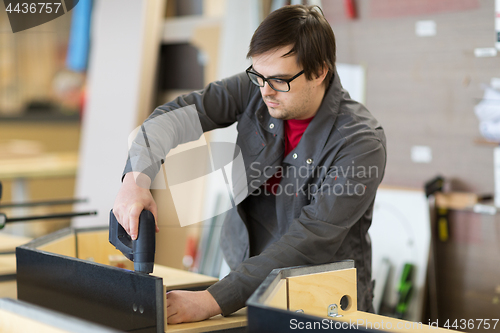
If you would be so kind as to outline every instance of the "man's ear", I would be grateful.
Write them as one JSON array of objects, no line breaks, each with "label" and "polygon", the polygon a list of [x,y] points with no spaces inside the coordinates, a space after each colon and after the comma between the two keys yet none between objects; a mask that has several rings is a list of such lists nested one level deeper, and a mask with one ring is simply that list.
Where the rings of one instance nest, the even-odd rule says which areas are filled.
[{"label": "man's ear", "polygon": [[327,67],[325,63],[316,75],[316,80],[320,81],[319,82],[319,84],[322,84],[324,81],[328,73],[328,65]]}]

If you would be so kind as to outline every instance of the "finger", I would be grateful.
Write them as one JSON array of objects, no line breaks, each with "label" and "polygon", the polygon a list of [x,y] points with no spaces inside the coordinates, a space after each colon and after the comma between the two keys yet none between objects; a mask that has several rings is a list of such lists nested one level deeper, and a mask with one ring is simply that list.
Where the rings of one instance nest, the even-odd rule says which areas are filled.
[{"label": "finger", "polygon": [[120,225],[122,225],[122,220],[120,215],[119,210],[116,206],[113,206],[112,211],[113,214],[115,218]]},{"label": "finger", "polygon": [[174,306],[172,305],[174,304],[169,304],[171,305],[167,305],[167,319],[171,317],[172,316],[176,315],[178,313],[178,309]]},{"label": "finger", "polygon": [[129,232],[129,215],[125,212],[121,212],[119,218],[117,215],[117,218],[119,222],[128,234]]},{"label": "finger", "polygon": [[168,291],[166,294],[166,303],[167,309],[175,304],[175,292],[171,291]]},{"label": "finger", "polygon": [[[176,316],[178,313],[178,309],[173,305],[176,303],[172,302],[172,299],[174,295],[167,293],[167,305],[166,309],[167,313],[167,323],[172,324],[178,323],[179,322],[178,319],[174,319],[177,318],[173,316]],[[174,317],[173,319],[171,318]],[[169,299],[170,297],[170,301]]]},{"label": "finger", "polygon": [[146,209],[149,210],[155,219],[155,226],[156,232],[159,232],[160,230],[158,227],[158,208],[154,199],[151,196],[151,200],[150,200],[148,205],[147,205]]},{"label": "finger", "polygon": [[167,312],[167,319],[168,319],[178,314],[178,312],[173,313]]},{"label": "finger", "polygon": [[143,209],[143,205],[139,204],[140,203],[136,203],[131,206],[128,216],[129,214],[129,235],[131,236],[132,240],[137,240],[138,230],[139,216]]},{"label": "finger", "polygon": [[116,202],[119,200],[116,200],[113,206],[112,211],[117,221],[121,224],[122,224],[122,219],[123,205]]},{"label": "finger", "polygon": [[158,221],[157,207],[155,202],[153,201],[149,208],[154,217],[155,221],[156,232],[159,232]]},{"label": "finger", "polygon": [[167,320],[168,325],[169,324],[178,324],[183,322],[184,321],[182,317],[179,313],[177,313],[170,315],[169,316],[167,312],[168,317]]},{"label": "finger", "polygon": [[173,302],[176,295],[176,291],[172,290],[166,293],[166,298],[168,302],[169,299],[172,303]]}]

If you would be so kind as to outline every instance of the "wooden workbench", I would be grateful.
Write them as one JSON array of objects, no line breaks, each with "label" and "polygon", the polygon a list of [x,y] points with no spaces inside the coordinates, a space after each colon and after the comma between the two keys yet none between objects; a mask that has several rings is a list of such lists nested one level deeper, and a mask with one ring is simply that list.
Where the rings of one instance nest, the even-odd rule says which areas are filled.
[{"label": "wooden workbench", "polygon": [[[17,287],[15,279],[16,265],[16,261],[15,254],[5,254],[0,256],[0,298],[4,297],[17,298]],[[30,241],[31,238],[15,236],[0,232],[0,252],[6,252],[15,251],[15,247],[26,243]]]},{"label": "wooden workbench", "polygon": [[227,317],[224,317],[220,315],[215,316],[207,320],[202,321],[198,322],[177,324],[166,325],[165,333],[194,333],[205,332],[230,329],[239,327],[243,327],[247,326],[247,317],[246,308],[244,308]]},{"label": "wooden workbench", "polygon": [[[31,240],[30,238],[10,235],[2,232],[0,232],[0,252],[14,252],[16,247],[27,243]],[[0,254],[0,276],[10,275],[15,274],[16,269],[16,265],[15,254]]]},{"label": "wooden workbench", "polygon": [[78,165],[78,154],[75,152],[67,152],[65,153],[48,153],[26,157],[16,157],[0,160],[0,180],[15,179],[61,177],[74,176],[76,173]]},{"label": "wooden workbench", "polygon": [[73,317],[65,316],[59,313],[24,302],[18,300],[14,300],[6,298],[0,298],[0,333],[21,333],[26,332],[49,333],[80,333],[84,332],[107,333],[117,333],[118,331]]},{"label": "wooden workbench", "polygon": [[[4,297],[17,298],[17,286],[15,278],[16,270],[16,254],[0,254],[0,298]],[[20,245],[25,244],[31,240],[31,238],[14,236],[1,232],[0,233],[0,252],[6,252],[15,251],[16,247]]]},{"label": "wooden workbench", "polygon": [[[31,200],[41,200],[73,196],[73,185],[78,166],[78,152],[60,152],[29,154],[25,156],[21,155],[15,155],[5,156],[0,159],[0,179],[5,187],[1,202],[9,202],[22,203]],[[31,222],[8,225],[7,229],[19,235],[37,237],[66,226],[65,222],[55,221],[45,223]],[[6,212],[9,217],[41,213],[58,212],[60,208],[64,211],[72,209],[61,206],[47,211],[46,207],[28,208],[12,208]],[[64,185],[65,190],[61,192],[62,184],[72,184],[68,186]]]}]

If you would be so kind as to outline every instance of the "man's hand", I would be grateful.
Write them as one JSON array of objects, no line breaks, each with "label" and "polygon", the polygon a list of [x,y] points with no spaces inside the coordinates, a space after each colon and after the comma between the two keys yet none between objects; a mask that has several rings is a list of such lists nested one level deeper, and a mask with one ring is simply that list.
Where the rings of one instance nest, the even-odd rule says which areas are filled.
[{"label": "man's hand", "polygon": [[156,232],[160,231],[157,224],[157,206],[150,192],[149,188],[151,181],[149,177],[141,173],[131,172],[125,175],[122,185],[115,200],[113,208],[113,212],[119,222],[131,237],[134,241],[137,237],[139,216],[143,209],[151,211],[154,216],[156,225]]},{"label": "man's hand", "polygon": [[167,300],[167,317],[168,315],[167,324],[176,324],[184,322],[191,322],[204,320],[221,313],[221,310],[218,304],[213,297],[208,291],[200,291],[194,292],[177,290],[168,292],[166,296]]}]

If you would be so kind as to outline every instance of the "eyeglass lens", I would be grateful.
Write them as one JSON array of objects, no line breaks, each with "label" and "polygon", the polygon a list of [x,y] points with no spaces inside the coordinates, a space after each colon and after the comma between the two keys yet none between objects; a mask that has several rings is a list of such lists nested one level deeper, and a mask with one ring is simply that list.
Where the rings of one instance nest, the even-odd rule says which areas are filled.
[{"label": "eyeglass lens", "polygon": [[[287,82],[279,79],[274,79],[270,78],[272,79],[267,79],[268,84],[275,90],[284,91],[288,91],[289,87]],[[249,76],[253,83],[261,87],[263,87],[265,82],[263,78],[255,74],[256,73],[249,72]]]}]

